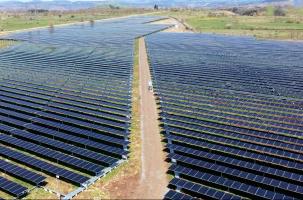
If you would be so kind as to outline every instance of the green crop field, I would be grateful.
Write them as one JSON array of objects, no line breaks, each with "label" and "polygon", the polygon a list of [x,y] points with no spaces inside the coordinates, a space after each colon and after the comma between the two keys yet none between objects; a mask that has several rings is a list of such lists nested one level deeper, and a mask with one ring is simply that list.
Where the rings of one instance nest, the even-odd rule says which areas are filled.
[{"label": "green crop field", "polygon": [[218,33],[235,35],[252,35],[259,38],[282,39],[286,39],[303,40],[303,9],[285,8],[285,16],[274,16],[274,7],[268,7],[257,13],[257,15],[251,16],[246,16],[237,14],[230,11],[226,11],[222,10],[218,11],[212,10],[172,10],[161,13],[178,19],[192,28],[195,32]]}]

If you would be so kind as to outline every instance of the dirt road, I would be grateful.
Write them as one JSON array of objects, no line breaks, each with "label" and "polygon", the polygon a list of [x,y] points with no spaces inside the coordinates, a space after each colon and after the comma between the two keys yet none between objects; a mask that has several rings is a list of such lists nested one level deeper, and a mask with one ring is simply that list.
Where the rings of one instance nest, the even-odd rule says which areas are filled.
[{"label": "dirt road", "polygon": [[174,26],[170,28],[163,31],[164,32],[175,32],[179,33],[188,32],[192,32],[192,31],[187,29],[186,26],[179,21],[173,18],[169,18],[167,19],[166,19],[154,22],[151,24],[170,24],[174,25]]},{"label": "dirt road", "polygon": [[161,142],[161,138],[160,134],[158,118],[157,107],[155,99],[152,92],[148,90],[148,81],[151,80],[148,61],[147,56],[144,39],[142,37],[139,41],[139,58],[140,74],[141,118],[141,127],[142,149],[141,157],[142,167],[140,178],[140,182],[139,186],[134,194],[134,198],[162,199],[167,191],[168,180],[166,175],[167,169],[167,164],[165,161],[165,155],[163,151],[163,146]]},{"label": "dirt road", "polygon": [[[140,122],[141,138],[138,134],[138,140],[140,144],[137,144],[140,148],[135,147],[134,151],[142,151],[139,153],[135,152],[134,157],[129,165],[134,167],[141,166],[139,171],[134,173],[130,172],[138,170],[129,167],[107,184],[99,187],[102,190],[108,191],[111,199],[162,199],[167,191],[168,182],[167,177],[168,164],[165,161],[166,156],[163,150],[163,144],[162,146],[159,127],[157,107],[155,99],[152,92],[148,90],[148,81],[151,79],[144,40],[142,37],[139,41],[139,91],[140,96],[139,109],[140,117],[138,116]],[[134,133],[132,134],[136,135],[139,133]]]}]

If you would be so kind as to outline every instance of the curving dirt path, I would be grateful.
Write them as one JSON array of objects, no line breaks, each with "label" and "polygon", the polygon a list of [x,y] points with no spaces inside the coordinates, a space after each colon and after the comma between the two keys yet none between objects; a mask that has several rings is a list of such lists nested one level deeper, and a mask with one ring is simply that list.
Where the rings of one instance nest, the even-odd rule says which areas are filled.
[{"label": "curving dirt path", "polygon": [[167,32],[182,33],[186,32],[188,33],[192,33],[192,30],[187,29],[185,25],[186,24],[181,23],[181,22],[174,18],[169,18],[167,19],[166,19],[158,21],[153,22],[152,24],[170,24],[174,25],[174,26],[170,28],[163,31],[163,32]]}]

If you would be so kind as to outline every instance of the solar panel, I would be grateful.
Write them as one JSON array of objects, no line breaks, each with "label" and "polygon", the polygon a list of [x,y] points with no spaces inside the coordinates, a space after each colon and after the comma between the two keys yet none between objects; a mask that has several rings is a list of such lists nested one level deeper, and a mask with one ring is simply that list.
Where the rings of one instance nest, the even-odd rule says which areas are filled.
[{"label": "solar panel", "polygon": [[4,191],[4,192],[9,194],[15,197],[20,197],[26,194],[28,189],[25,187],[21,185],[11,181],[5,178],[1,177],[0,178],[0,190]]},{"label": "solar panel", "polygon": [[76,185],[81,185],[86,182],[89,178],[87,177],[56,166],[41,160],[32,157],[16,151],[10,149],[2,146],[0,146],[0,155],[6,158],[11,159],[19,163],[21,163],[37,170],[53,176],[59,175],[61,179],[72,183]]},{"label": "solar panel", "polygon": [[[29,152],[37,155],[44,158],[48,158],[57,162],[57,163],[61,163],[73,168],[77,169],[82,170],[93,175],[96,175],[100,173],[103,169],[102,167],[93,163],[79,159],[75,157],[70,156],[57,151],[52,150],[33,143],[27,142],[23,140],[12,137],[2,134],[0,134],[0,141],[11,146],[22,149]],[[18,133],[19,131],[14,129],[13,134],[14,132]]]},{"label": "solar panel", "polygon": [[190,200],[195,199],[195,198],[185,194],[177,192],[173,190],[169,190],[169,192],[165,195],[164,199],[169,200],[179,199],[180,200]]},{"label": "solar panel", "polygon": [[[160,25],[147,23],[156,20],[163,19],[163,17],[147,16],[140,16],[113,20],[99,21],[92,24],[86,23],[55,28],[51,34],[48,29],[32,30],[7,35],[0,38],[11,38],[24,41],[12,46],[1,50],[0,57],[0,131],[1,144],[0,154],[7,158],[26,165],[31,168],[41,171],[52,176],[59,175],[63,180],[79,186],[88,180],[87,175],[100,175],[105,168],[112,168],[128,157],[129,145],[130,126],[132,111],[132,84],[133,80],[134,44],[136,38],[165,29],[170,25]],[[30,153],[40,158],[27,157],[22,152]],[[72,168],[75,172],[63,169],[61,167]],[[58,166],[52,165],[48,162],[56,162]],[[18,152],[5,147],[16,148]],[[77,174],[81,172],[86,175]]]},{"label": "solar panel", "polygon": [[29,183],[36,185],[40,185],[45,181],[46,177],[28,170],[13,164],[5,161],[4,160],[0,160],[0,171],[15,177],[23,180]]},{"label": "solar panel", "polygon": [[[169,153],[168,158],[171,164],[169,173],[175,176],[170,185],[171,190],[167,195],[171,198],[175,195],[187,195],[198,198],[223,199],[215,190],[222,190],[243,198],[282,199],[303,199],[302,177],[303,159],[302,133],[303,127],[302,114],[302,77],[300,61],[302,58],[303,46],[299,44],[273,41],[259,41],[249,37],[235,37],[205,34],[191,34],[157,33],[147,37],[146,42],[148,50],[154,88],[160,103],[161,114],[160,114]],[[212,190],[205,188],[199,189],[198,184],[212,188]]]}]

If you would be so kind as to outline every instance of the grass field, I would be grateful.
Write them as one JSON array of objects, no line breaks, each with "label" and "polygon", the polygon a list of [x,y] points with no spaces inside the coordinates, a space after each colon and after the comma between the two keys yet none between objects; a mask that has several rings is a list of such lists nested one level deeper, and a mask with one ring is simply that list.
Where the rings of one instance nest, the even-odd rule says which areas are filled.
[{"label": "grass field", "polygon": [[160,14],[176,18],[190,27],[196,32],[217,33],[236,35],[250,35],[255,36],[258,38],[283,39],[303,40],[303,9],[287,8],[285,16],[273,16],[273,7],[269,7],[255,16],[241,16],[231,12],[227,11],[192,10],[173,10],[164,12]]},{"label": "grass field", "polygon": [[70,23],[97,20],[115,17],[128,16],[126,15],[142,14],[151,12],[151,10],[135,9],[108,9],[100,8],[98,9],[92,9],[77,11],[53,12],[44,13],[40,13],[36,14],[28,12],[12,13],[0,13],[0,32],[11,31],[30,28],[50,26],[54,25]]}]

